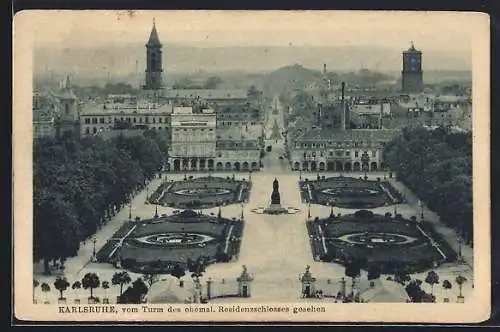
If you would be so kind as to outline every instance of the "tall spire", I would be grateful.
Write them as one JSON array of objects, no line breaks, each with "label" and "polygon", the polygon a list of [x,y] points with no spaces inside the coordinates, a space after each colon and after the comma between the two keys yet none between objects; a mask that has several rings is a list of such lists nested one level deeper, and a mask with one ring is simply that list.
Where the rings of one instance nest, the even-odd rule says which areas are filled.
[{"label": "tall spire", "polygon": [[155,22],[155,18],[153,18],[153,26],[150,35],[147,45],[148,46],[157,46],[161,47],[162,45],[159,39],[158,34],[156,28]]},{"label": "tall spire", "polygon": [[70,77],[71,76],[67,75],[66,80],[64,86],[65,88],[69,90],[70,88],[71,90],[71,86]]}]

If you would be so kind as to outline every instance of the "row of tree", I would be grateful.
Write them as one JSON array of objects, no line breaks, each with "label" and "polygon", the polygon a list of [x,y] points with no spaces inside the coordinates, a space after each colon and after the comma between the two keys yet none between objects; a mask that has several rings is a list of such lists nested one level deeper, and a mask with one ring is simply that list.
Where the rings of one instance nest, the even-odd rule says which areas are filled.
[{"label": "row of tree", "polygon": [[[434,286],[440,284],[440,279],[438,274],[432,270],[428,271],[424,282],[431,286],[431,294],[427,293],[421,288],[422,280],[416,279],[412,279],[409,273],[403,269],[396,271],[395,272],[393,277],[388,277],[392,280],[405,286],[405,289],[411,302],[435,302],[434,290]],[[345,275],[352,280],[351,294],[348,297],[354,298],[355,284],[355,279],[361,275],[361,270],[366,264],[361,260],[348,262],[345,267]],[[381,274],[380,265],[372,264],[367,267],[367,280],[371,281],[371,285],[373,285],[373,280],[380,278]],[[463,275],[457,275],[455,281],[459,288],[459,297],[462,297],[462,289],[463,285],[467,280]],[[443,280],[441,286],[447,291],[452,288],[452,283],[448,280]]]},{"label": "row of tree", "polygon": [[386,146],[384,153],[385,159],[391,170],[395,171],[399,179],[423,201],[431,210],[436,212],[442,221],[447,225],[457,230],[465,241],[472,245],[473,233],[472,184],[472,136],[470,132],[454,132],[444,126],[431,131],[418,126],[418,128],[406,128]]},{"label": "row of tree", "polygon": [[167,147],[163,139],[155,133],[149,131],[140,136],[126,137],[120,135],[107,140],[97,137],[75,138],[68,134],[56,139],[47,138],[37,141],[34,146],[34,262],[43,260],[45,273],[50,275],[49,262],[60,260],[62,267],[66,258],[75,256],[79,250],[80,242],[89,238],[122,207],[128,203],[133,195],[158,173],[167,157]]},{"label": "row of tree", "polygon": [[[109,281],[101,281],[98,274],[90,272],[85,274],[81,280],[76,280],[71,284],[66,277],[58,276],[53,284],[54,288],[60,293],[59,299],[65,301],[64,292],[71,288],[76,292],[82,288],[90,291],[89,298],[95,300],[94,294],[94,290],[100,287],[106,291],[105,299],[107,296],[107,290],[112,286],[117,286],[120,288],[119,293],[119,303],[139,303],[142,298],[148,291],[149,286],[158,281],[158,276],[153,273],[148,273],[137,279],[133,283],[131,277],[127,271],[119,271],[114,273],[111,279],[111,285]],[[199,284],[199,278],[203,276],[207,265],[208,258],[202,256],[195,260],[188,259],[186,264],[177,264],[168,273],[180,281],[186,274],[186,270],[190,272],[194,281]],[[45,282],[41,284],[37,279],[33,279],[33,299],[35,303],[35,290],[40,285],[42,292],[45,293],[52,291],[50,285]],[[131,283],[133,284],[124,291],[124,287]]]}]

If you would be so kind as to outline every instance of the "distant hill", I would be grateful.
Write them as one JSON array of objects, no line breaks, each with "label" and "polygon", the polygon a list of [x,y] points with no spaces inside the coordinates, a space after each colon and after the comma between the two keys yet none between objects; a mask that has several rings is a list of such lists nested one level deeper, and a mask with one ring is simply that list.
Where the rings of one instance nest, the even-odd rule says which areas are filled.
[{"label": "distant hill", "polygon": [[263,87],[265,91],[271,94],[279,93],[285,90],[303,89],[306,84],[319,80],[322,74],[318,71],[305,68],[298,64],[294,64],[296,65],[282,67],[270,73],[263,78],[264,82]]},{"label": "distant hill", "polygon": [[[322,70],[323,64],[327,65],[329,71],[355,71],[362,67],[375,71],[399,71],[401,66],[401,50],[372,46],[326,47],[276,46],[220,47],[208,48],[168,44],[164,44],[163,51],[165,73],[168,77],[180,72],[193,73],[202,70],[210,72],[240,70],[247,72],[255,72],[270,71],[297,63],[306,68],[317,68],[318,72]],[[142,77],[145,67],[145,45],[135,43],[93,47],[84,46],[69,48],[57,45],[37,47],[34,54],[34,69],[36,75],[46,74],[51,71],[55,74],[70,74],[84,78],[106,78],[108,74],[112,77]],[[438,69],[461,70],[471,70],[471,59],[451,52],[431,53],[424,50],[423,63],[425,71]]]}]

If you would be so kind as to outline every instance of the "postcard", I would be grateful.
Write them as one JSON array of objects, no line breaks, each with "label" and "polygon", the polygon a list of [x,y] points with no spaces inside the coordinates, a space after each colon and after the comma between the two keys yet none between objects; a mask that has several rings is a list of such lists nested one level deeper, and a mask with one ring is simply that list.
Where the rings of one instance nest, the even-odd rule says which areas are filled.
[{"label": "postcard", "polygon": [[485,321],[490,316],[489,69],[489,17],[481,13],[437,12],[302,11],[62,11],[20,11],[13,19],[13,88],[14,250],[13,295],[15,317],[24,321],[207,322],[399,322],[464,323]]}]

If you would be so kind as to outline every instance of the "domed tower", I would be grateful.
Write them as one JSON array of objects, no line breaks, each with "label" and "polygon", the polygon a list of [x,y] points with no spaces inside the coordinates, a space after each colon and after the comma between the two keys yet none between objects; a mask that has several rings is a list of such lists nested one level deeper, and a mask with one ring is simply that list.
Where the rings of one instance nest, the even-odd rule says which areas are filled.
[{"label": "domed tower", "polygon": [[75,134],[79,134],[79,111],[78,98],[74,93],[72,89],[70,78],[71,77],[67,76],[66,80],[62,82],[61,88],[56,92],[55,96],[58,102],[58,112],[56,130],[57,136],[59,136],[64,132],[69,131]]},{"label": "domed tower", "polygon": [[154,20],[153,21],[153,26],[150,35],[149,39],[146,45],[146,63],[145,80],[145,84],[143,87],[144,90],[155,91],[163,89],[163,79],[162,56],[162,45],[159,39]]},{"label": "domed tower", "polygon": [[407,94],[414,93],[419,93],[423,92],[423,82],[422,59],[422,52],[415,48],[412,41],[411,46],[408,50],[403,52],[403,59],[402,82],[402,92]]}]

